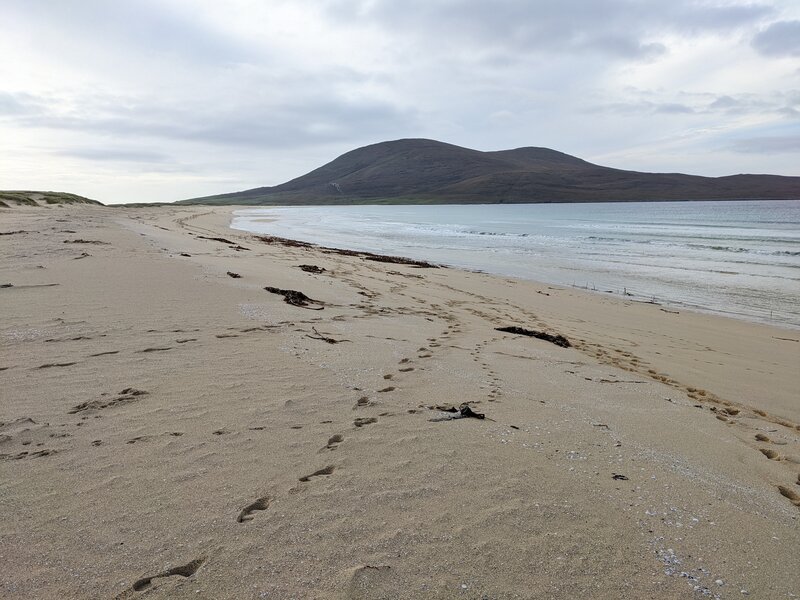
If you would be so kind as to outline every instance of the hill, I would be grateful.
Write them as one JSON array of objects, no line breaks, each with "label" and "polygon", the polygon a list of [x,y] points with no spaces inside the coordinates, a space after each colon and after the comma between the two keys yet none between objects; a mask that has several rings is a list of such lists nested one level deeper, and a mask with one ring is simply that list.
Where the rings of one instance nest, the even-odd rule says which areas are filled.
[{"label": "hill", "polygon": [[253,205],[276,204],[433,203],[522,203],[734,199],[800,199],[800,178],[769,175],[737,175],[712,178],[673,173],[667,174],[636,172],[603,167],[551,149],[532,147],[490,152],[483,152],[427,139],[404,139],[366,146],[349,152],[307,174],[280,185],[181,201],[186,204],[238,204]]},{"label": "hill", "polygon": [[16,205],[31,206],[64,205],[62,204],[89,204],[103,206],[100,202],[77,195],[63,192],[35,191],[0,191],[0,208],[9,208]]}]

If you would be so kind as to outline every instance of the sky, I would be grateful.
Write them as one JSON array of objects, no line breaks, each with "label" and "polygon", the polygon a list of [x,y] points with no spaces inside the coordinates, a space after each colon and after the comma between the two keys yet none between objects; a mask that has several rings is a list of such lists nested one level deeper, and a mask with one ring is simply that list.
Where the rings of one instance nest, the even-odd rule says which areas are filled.
[{"label": "sky", "polygon": [[533,146],[553,148],[599,164],[624,169],[717,176],[741,173],[768,173],[800,176],[800,0],[133,0],[0,0],[0,189],[69,191],[109,203],[169,201],[278,184],[303,174],[358,146],[400,138],[430,138],[484,151]]}]

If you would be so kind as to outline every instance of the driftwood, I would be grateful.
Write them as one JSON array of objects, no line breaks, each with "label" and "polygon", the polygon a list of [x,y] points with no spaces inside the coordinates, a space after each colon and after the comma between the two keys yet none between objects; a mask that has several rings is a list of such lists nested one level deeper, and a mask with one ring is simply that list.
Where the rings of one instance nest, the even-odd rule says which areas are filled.
[{"label": "driftwood", "polygon": [[[282,289],[270,286],[266,286],[264,289],[270,293],[282,295],[284,296],[284,301],[288,304],[312,310],[323,310],[322,302],[314,300],[310,298],[301,292],[294,290]],[[317,308],[314,308],[308,305],[311,304],[321,305]]]},{"label": "driftwood", "polygon": [[525,329],[520,327],[512,326],[510,327],[504,327],[496,328],[496,330],[517,335],[521,335],[538,338],[552,343],[563,348],[567,348],[571,347],[571,343],[563,335],[554,335],[543,332]]}]

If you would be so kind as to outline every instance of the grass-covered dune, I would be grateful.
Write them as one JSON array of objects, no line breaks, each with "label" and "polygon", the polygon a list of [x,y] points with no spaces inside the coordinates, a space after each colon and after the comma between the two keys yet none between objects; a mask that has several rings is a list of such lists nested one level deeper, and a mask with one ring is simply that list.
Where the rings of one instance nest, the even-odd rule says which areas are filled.
[{"label": "grass-covered dune", "polygon": [[40,191],[13,191],[0,191],[0,208],[8,208],[16,206],[40,206],[74,204],[82,204],[103,205],[98,201],[74,194],[62,192]]}]

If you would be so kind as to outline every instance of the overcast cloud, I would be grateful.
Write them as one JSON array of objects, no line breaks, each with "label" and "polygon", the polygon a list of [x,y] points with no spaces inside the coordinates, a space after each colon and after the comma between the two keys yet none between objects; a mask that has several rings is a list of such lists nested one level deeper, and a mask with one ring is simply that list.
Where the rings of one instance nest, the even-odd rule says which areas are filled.
[{"label": "overcast cloud", "polygon": [[3,0],[0,13],[0,189],[44,189],[70,191],[108,202],[166,201],[277,184],[304,173],[360,145],[405,137],[427,137],[482,150],[542,145],[616,168],[719,176],[744,172],[800,175],[800,4],[795,0],[490,0],[271,0],[266,2],[179,0]]}]

